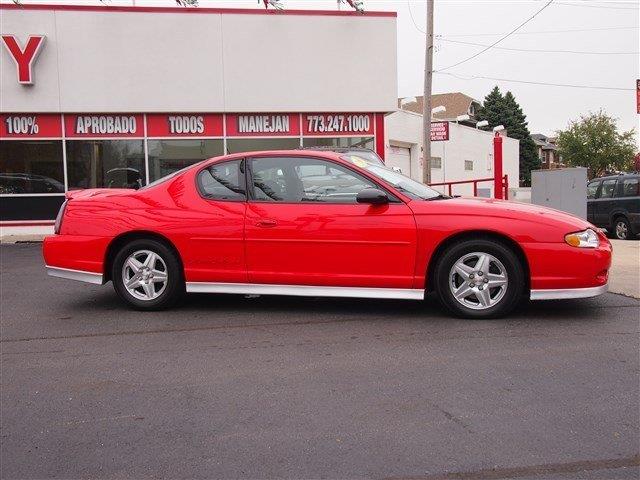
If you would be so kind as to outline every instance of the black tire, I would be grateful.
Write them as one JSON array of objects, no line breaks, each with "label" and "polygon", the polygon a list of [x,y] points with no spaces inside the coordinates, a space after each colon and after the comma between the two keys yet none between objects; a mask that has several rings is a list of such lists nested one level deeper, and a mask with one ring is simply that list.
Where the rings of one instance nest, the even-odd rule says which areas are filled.
[{"label": "black tire", "polygon": [[[174,251],[162,242],[152,239],[140,239],[129,242],[118,251],[113,261],[111,275],[115,290],[119,297],[135,309],[149,311],[166,309],[172,306],[183,296],[185,289],[184,277],[180,262]],[[147,300],[137,298],[127,290],[124,284],[123,273],[124,264],[131,255],[140,251],[150,251],[158,255],[166,267],[167,280],[163,291],[155,298]]]},{"label": "black tire", "polygon": [[[484,238],[463,240],[450,246],[443,254],[437,263],[434,276],[436,293],[444,307],[456,316],[469,319],[482,319],[503,317],[515,309],[522,300],[526,282],[523,267],[517,256],[510,247],[498,241]],[[501,263],[505,270],[508,282],[504,291],[495,288],[489,289],[489,295],[494,295],[497,303],[483,309],[476,309],[468,307],[456,299],[450,286],[450,273],[455,264],[461,259],[475,253],[485,253],[491,255]],[[475,273],[476,279],[480,279],[480,274]],[[485,285],[481,284],[477,288],[483,289]],[[475,296],[470,294],[471,300]]]},{"label": "black tire", "polygon": [[613,223],[613,228],[611,234],[612,238],[620,240],[634,240],[635,236],[630,224],[625,217],[617,217]]}]

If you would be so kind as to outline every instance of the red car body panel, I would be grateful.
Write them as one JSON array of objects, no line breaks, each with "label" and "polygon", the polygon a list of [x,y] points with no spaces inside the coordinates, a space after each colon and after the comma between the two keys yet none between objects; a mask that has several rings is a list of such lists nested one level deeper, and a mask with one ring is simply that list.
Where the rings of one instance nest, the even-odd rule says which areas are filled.
[{"label": "red car body panel", "polygon": [[[429,201],[411,200],[379,179],[330,152],[284,151],[232,155],[203,162],[162,183],[139,191],[104,189],[69,192],[60,234],[45,238],[43,253],[47,266],[105,274],[108,247],[121,235],[147,231],[166,238],[180,254],[186,282],[214,282],[417,289],[425,289],[428,267],[439,246],[456,235],[481,232],[499,235],[518,245],[527,261],[532,289],[557,289],[599,287],[606,284],[611,258],[611,245],[601,233],[599,247],[590,249],[571,247],[563,240],[566,234],[595,227],[585,221],[562,212],[536,206],[495,200],[463,198]],[[294,204],[250,201],[214,201],[203,198],[196,189],[196,175],[207,164],[245,157],[284,155],[323,158],[347,166],[383,186],[402,201],[380,206],[361,204]]]}]

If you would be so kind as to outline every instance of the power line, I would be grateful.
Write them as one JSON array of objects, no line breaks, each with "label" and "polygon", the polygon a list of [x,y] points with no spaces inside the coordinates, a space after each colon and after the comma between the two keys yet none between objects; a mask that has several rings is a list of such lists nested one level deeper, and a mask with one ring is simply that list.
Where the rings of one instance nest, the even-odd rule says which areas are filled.
[{"label": "power line", "polygon": [[532,20],[552,4],[554,0],[549,0],[546,4],[523,22],[513,29],[513,30],[482,50],[471,56],[467,58],[449,66],[439,70],[439,71],[443,71],[460,65],[477,57],[490,49],[507,38],[518,30]]},{"label": "power line", "polygon": [[483,79],[495,81],[515,83],[539,85],[544,86],[550,86],[571,88],[604,90],[619,91],[635,91],[635,88],[608,87],[606,86],[581,85],[569,84],[552,83],[531,81],[482,76],[477,76],[465,77],[454,73],[438,71],[434,71],[434,73],[451,76],[463,80],[468,80]]},{"label": "power line", "polygon": [[558,1],[560,2],[556,2],[556,5],[567,6],[577,7],[582,8],[594,8],[603,9],[626,10],[638,10],[638,7],[624,7],[620,6],[600,5],[591,4],[583,3],[577,4],[579,3],[573,3]]},{"label": "power line", "polygon": [[[638,55],[640,52],[601,52],[585,51],[563,50],[528,49],[503,47],[493,47],[497,50],[501,50],[523,52],[548,53],[578,54],[591,55]],[[488,45],[479,43],[460,41],[443,38],[439,38],[440,41],[456,44],[475,46],[482,47],[487,47]]]},{"label": "power line", "polygon": [[[553,34],[558,33],[588,32],[597,31],[628,30],[636,30],[640,28],[636,26],[631,26],[625,27],[616,26],[612,27],[604,27],[596,28],[576,29],[552,30],[516,32],[511,35]],[[449,34],[443,36],[448,38],[455,37],[467,37],[490,36],[495,36],[504,35],[504,33],[477,33],[473,34]],[[424,31],[419,28],[416,24],[416,28],[424,33]]]}]

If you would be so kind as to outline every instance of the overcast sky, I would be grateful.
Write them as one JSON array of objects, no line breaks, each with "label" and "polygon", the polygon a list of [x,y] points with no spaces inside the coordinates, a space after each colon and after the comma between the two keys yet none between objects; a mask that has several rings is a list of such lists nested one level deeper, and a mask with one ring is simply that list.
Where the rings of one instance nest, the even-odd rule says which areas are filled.
[{"label": "overcast sky", "polygon": [[[590,111],[603,110],[619,119],[619,126],[625,130],[635,128],[638,140],[639,116],[636,112],[635,80],[640,77],[639,0],[555,0],[552,4],[516,33],[497,45],[504,48],[547,50],[569,50],[579,52],[606,52],[600,55],[589,54],[513,51],[492,49],[474,59],[446,71],[464,78],[435,74],[433,93],[461,91],[481,101],[497,83],[503,91],[512,91],[528,118],[531,132],[550,134],[567,126],[568,121]],[[480,51],[483,47],[452,43],[446,40],[490,44],[528,18],[546,4],[548,0],[436,0],[434,34],[443,38],[436,40],[435,69],[447,67]],[[425,0],[365,0],[366,10],[396,11],[398,15],[398,93],[400,97],[422,95],[424,52]],[[627,91],[572,88],[523,84],[466,77],[477,76],[550,83],[627,88]],[[336,9],[336,0],[283,0],[287,9]],[[222,7],[259,8],[257,0],[200,0],[200,6]],[[136,0],[136,5],[174,5],[173,0]],[[41,3],[96,3],[96,0],[82,1],[50,1]],[[133,0],[107,0],[106,4],[131,4]],[[416,23],[411,18],[409,7]]]}]

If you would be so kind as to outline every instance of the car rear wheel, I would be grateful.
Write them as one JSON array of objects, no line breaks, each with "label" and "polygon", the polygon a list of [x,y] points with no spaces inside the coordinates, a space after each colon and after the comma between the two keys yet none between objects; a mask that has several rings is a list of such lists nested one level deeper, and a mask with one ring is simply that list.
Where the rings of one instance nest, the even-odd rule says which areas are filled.
[{"label": "car rear wheel", "polygon": [[498,242],[486,239],[460,241],[446,250],[437,265],[435,275],[437,293],[444,306],[454,314],[464,318],[477,319],[502,317],[512,311],[521,300],[525,284],[523,268],[514,252],[508,247]]},{"label": "car rear wheel", "polygon": [[613,234],[616,239],[622,240],[633,239],[633,233],[630,225],[626,218],[622,217],[619,217],[615,220],[614,225]]},{"label": "car rear wheel", "polygon": [[116,293],[133,308],[141,310],[160,310],[172,306],[180,297],[184,291],[184,282],[180,263],[175,253],[163,243],[150,239],[133,240],[126,245],[116,254],[112,267],[112,279]]}]

